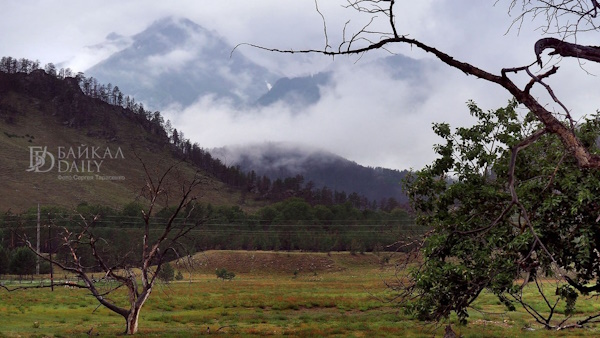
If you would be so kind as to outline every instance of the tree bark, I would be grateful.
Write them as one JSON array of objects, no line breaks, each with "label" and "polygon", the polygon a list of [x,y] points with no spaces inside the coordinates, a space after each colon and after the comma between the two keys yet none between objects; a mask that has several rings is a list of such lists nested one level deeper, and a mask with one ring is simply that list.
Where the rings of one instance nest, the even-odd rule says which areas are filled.
[{"label": "tree bark", "polygon": [[135,309],[131,309],[131,310],[126,318],[126,330],[125,334],[130,335],[136,334],[138,330],[139,315],[140,313],[141,308],[133,308]]},{"label": "tree bark", "polygon": [[132,305],[130,310],[125,317],[126,323],[126,329],[125,334],[130,335],[136,334],[138,330],[139,318],[142,306],[144,305],[146,300],[148,299],[152,289],[148,289],[147,291],[143,292],[140,296]]}]

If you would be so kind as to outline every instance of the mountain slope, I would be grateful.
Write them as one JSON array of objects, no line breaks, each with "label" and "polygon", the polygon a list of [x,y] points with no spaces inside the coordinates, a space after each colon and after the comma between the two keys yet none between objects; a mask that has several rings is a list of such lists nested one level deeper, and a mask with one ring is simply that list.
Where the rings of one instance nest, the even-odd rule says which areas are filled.
[{"label": "mountain slope", "polygon": [[[142,159],[152,175],[158,174],[171,165],[181,162],[178,166],[181,177],[192,177],[197,169],[183,162],[176,157],[166,135],[144,123],[144,118],[129,110],[84,95],[74,78],[59,79],[39,69],[29,74],[22,73],[12,74],[0,73],[0,178],[3,183],[0,187],[0,209],[18,211],[32,207],[38,204],[72,207],[83,202],[106,205],[118,208],[138,198],[145,181],[145,171],[138,158]],[[240,197],[238,191],[206,174],[201,173],[204,182],[200,188],[200,201],[217,205],[236,205]]]},{"label": "mountain slope", "polygon": [[142,32],[133,36],[131,45],[96,65],[86,71],[86,75],[95,77],[102,83],[116,83],[125,94],[134,96],[137,100],[143,102],[152,110],[162,110],[171,105],[188,106],[203,96],[211,95],[218,99],[230,100],[236,104],[254,102],[267,91],[267,84],[275,81],[279,76],[254,63],[237,51],[232,54],[233,47],[229,45],[215,33],[207,30],[187,19],[169,17],[155,22]]}]

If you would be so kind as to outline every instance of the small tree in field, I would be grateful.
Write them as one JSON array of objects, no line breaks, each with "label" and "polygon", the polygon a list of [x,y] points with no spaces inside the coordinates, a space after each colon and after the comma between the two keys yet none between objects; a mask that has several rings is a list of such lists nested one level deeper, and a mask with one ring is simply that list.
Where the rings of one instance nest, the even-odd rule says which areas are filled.
[{"label": "small tree in field", "polygon": [[161,270],[158,274],[159,279],[163,282],[168,283],[174,280],[175,278],[175,271],[171,265],[171,264],[167,262],[167,263],[163,264]]},{"label": "small tree in field", "polygon": [[[143,223],[143,232],[136,248],[136,243],[131,239],[131,250],[125,254],[116,254],[116,248],[110,246],[110,240],[97,236],[95,227],[99,216],[88,219],[82,216],[79,226],[76,230],[65,227],[57,234],[68,254],[67,261],[50,261],[48,256],[38,255],[65,271],[76,275],[82,283],[62,283],[67,285],[88,290],[100,304],[123,317],[126,323],[125,334],[135,334],[138,330],[141,309],[150,296],[158,279],[164,274],[165,260],[168,254],[178,254],[183,245],[178,241],[203,222],[202,218],[193,220],[195,193],[202,180],[198,171],[192,178],[187,178],[182,174],[177,165],[172,165],[159,175],[153,175],[146,165],[142,162],[146,175],[146,183],[141,194],[147,202],[146,207],[138,211]],[[154,219],[155,209],[161,204],[167,204],[176,201],[169,209],[170,213],[167,218]],[[127,301],[122,304],[111,299],[109,295],[116,290],[123,288],[127,290]],[[99,270],[110,283],[96,283],[92,275],[97,275]],[[25,240],[30,254],[36,250],[29,241]],[[10,291],[17,289],[3,288]]]},{"label": "small tree in field", "polygon": [[36,258],[35,254],[31,252],[28,248],[24,247],[19,247],[13,254],[10,260],[9,265],[9,272],[13,274],[19,275],[21,277],[25,275],[33,275],[36,270]]},{"label": "small tree in field", "polygon": [[9,266],[10,262],[9,251],[1,246],[0,247],[0,276],[9,272]]}]

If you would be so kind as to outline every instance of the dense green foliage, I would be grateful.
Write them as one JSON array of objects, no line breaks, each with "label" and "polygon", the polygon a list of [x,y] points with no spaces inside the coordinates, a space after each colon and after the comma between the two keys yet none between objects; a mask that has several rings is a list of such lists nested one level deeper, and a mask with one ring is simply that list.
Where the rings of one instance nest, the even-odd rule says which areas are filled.
[{"label": "dense green foliage", "polygon": [[[546,310],[531,307],[521,292],[524,283],[516,283],[521,277],[536,284],[543,277],[557,278],[556,297],[565,315],[572,314],[578,294],[596,293],[600,288],[596,281],[600,267],[598,248],[600,244],[600,232],[597,223],[600,206],[595,198],[600,192],[600,172],[593,170],[580,170],[554,135],[546,134],[518,153],[514,174],[518,201],[512,200],[509,188],[511,150],[539,127],[528,116],[520,120],[514,103],[510,103],[506,108],[485,112],[472,103],[468,105],[472,114],[479,122],[471,128],[458,128],[453,133],[448,124],[435,124],[434,131],[447,142],[435,148],[440,158],[409,178],[406,185],[413,207],[418,214],[417,224],[432,226],[435,231],[425,239],[422,251],[424,262],[412,273],[418,298],[408,308],[421,319],[441,319],[455,311],[463,321],[468,317],[467,309],[485,288],[492,292],[510,308],[520,304],[530,311],[537,321],[548,327],[565,324],[552,321],[557,309],[553,299],[548,301]],[[600,128],[600,122],[595,115],[580,125],[577,132],[586,145],[597,151],[596,142]],[[585,318],[577,323],[586,323]]]},{"label": "dense green foliage", "polygon": [[31,275],[35,273],[36,265],[36,257],[34,253],[26,247],[17,248],[13,254],[9,264],[9,272],[19,275]]},{"label": "dense green foliage", "polygon": [[10,255],[9,251],[0,245],[0,276],[4,274],[5,274],[9,273]]}]

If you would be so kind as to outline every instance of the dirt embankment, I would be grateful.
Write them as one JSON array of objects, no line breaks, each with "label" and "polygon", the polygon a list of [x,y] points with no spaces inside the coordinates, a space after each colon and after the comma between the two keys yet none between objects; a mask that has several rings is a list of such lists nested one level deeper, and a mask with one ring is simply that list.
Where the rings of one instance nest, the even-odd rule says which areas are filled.
[{"label": "dirt embankment", "polygon": [[294,273],[294,271],[303,272],[328,272],[341,271],[353,266],[377,265],[380,261],[380,257],[370,253],[352,255],[348,252],[334,253],[278,252],[264,251],[207,251],[194,255],[191,259],[194,269],[200,272],[212,273],[217,269],[223,268],[238,273]]}]

